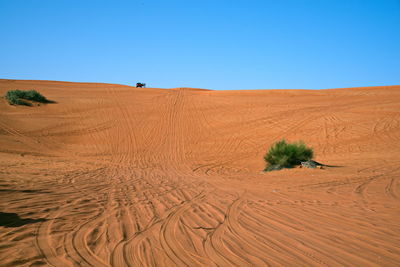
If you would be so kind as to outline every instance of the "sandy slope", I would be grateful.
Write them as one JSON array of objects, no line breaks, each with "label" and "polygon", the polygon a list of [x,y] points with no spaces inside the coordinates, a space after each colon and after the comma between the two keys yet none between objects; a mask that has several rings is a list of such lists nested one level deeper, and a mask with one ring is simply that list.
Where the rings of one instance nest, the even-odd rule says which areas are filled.
[{"label": "sandy slope", "polygon": [[[121,85],[30,81],[0,80],[0,95],[11,89],[36,89],[58,103],[35,107],[10,107],[3,98],[0,102],[0,266],[174,266],[266,266],[310,265],[397,266],[400,262],[400,86],[309,91],[303,90],[229,91],[210,91],[186,88],[167,90],[148,88],[138,89]],[[269,145],[281,138],[293,141],[302,139],[314,148],[317,161],[341,167],[318,170],[296,169],[267,173],[260,172],[264,166],[263,157]]]}]

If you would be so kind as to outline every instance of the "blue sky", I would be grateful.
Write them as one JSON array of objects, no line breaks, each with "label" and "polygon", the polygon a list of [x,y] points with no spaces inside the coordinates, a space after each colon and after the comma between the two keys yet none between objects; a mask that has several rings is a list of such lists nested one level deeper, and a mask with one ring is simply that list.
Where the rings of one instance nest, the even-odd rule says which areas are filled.
[{"label": "blue sky", "polygon": [[148,86],[166,88],[187,86],[220,90],[239,89],[312,89],[366,86],[400,85],[400,0],[273,0],[180,0],[102,1],[78,0],[0,0],[0,78],[31,79],[115,83],[132,85],[138,81],[146,82]]}]

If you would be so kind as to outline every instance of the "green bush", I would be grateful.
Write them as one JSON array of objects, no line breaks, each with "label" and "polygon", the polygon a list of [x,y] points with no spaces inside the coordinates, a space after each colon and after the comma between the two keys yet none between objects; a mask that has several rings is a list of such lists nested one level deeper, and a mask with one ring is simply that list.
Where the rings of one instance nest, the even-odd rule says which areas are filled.
[{"label": "green bush", "polygon": [[38,92],[34,90],[22,91],[24,90],[11,90],[6,93],[6,98],[9,103],[13,105],[30,105],[30,103],[23,100],[28,100],[43,103],[49,103],[53,102],[47,99],[42,95]]},{"label": "green bush", "polygon": [[266,161],[267,165],[264,171],[279,170],[283,168],[291,168],[297,165],[300,165],[302,161],[307,161],[312,159],[313,155],[313,150],[305,145],[303,142],[287,143],[284,139],[277,142],[272,145],[267,153],[264,157],[265,161]]}]

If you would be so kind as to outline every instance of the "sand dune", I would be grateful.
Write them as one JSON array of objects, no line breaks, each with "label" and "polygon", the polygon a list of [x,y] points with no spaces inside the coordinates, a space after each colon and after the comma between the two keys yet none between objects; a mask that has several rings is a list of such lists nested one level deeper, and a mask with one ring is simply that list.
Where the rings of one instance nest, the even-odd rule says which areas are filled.
[{"label": "sand dune", "polygon": [[[11,89],[35,89],[56,103],[37,107],[9,106],[3,98],[0,102],[0,266],[11,266],[291,266],[295,265],[400,266],[400,86],[317,90],[273,90],[217,91],[182,88],[170,90],[151,88],[135,88],[123,85],[42,81],[0,80],[0,95]],[[320,170],[296,169],[262,173],[264,167],[263,156],[270,145],[281,138],[291,141],[301,140],[314,148],[317,161],[341,167]]]}]

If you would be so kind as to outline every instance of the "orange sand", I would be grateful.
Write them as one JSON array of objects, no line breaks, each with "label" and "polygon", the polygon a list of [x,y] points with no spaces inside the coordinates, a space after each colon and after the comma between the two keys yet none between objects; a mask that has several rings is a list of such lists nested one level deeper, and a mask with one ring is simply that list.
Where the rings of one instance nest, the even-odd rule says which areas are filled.
[{"label": "orange sand", "polygon": [[[0,80],[0,95],[11,89],[35,89],[56,103],[36,107],[10,106],[0,98],[0,247],[0,266],[7,266],[243,266],[344,265],[351,266],[400,266],[400,86],[319,90],[284,90],[212,91],[184,88],[171,89],[137,88],[122,85],[34,81]],[[342,167],[319,170],[295,169],[261,173],[264,166],[263,156],[270,145],[281,138],[291,141],[302,140],[313,148],[318,162]]]}]

